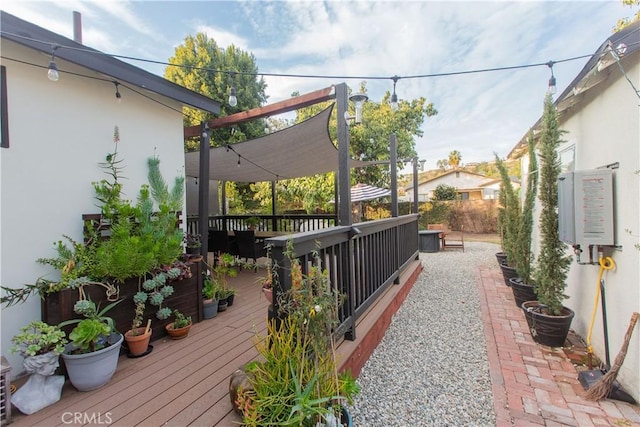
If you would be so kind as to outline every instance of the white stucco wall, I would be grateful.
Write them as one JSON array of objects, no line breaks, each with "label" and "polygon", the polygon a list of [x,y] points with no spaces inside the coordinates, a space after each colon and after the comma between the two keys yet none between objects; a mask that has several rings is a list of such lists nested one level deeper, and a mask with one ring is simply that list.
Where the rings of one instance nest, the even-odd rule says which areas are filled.
[{"label": "white stucco wall", "polygon": [[[640,177],[636,172],[640,167],[640,117],[638,105],[638,98],[629,84],[622,76],[615,65],[610,68],[611,74],[607,80],[586,93],[580,101],[561,116],[560,127],[568,132],[563,139],[575,143],[575,170],[595,169],[616,162],[620,165],[614,174],[614,201],[615,239],[619,249],[606,248],[606,252],[614,259],[617,268],[604,274],[610,354],[612,364],[621,347],[624,335],[632,313],[640,311],[640,251],[633,246],[639,242],[640,228]],[[571,265],[566,292],[570,297],[564,303],[576,312],[572,327],[577,333],[586,339],[591,318],[598,282],[599,265],[580,265],[574,261]],[[617,379],[624,389],[640,402],[640,327],[636,327],[623,365]],[[592,337],[592,345],[597,356],[603,360],[605,356],[602,323],[602,315],[599,304]],[[640,68],[637,51],[635,56],[623,61],[623,65],[635,86],[639,87]],[[534,233],[534,253],[538,251],[538,234]],[[587,248],[583,248],[582,262],[588,260]]]},{"label": "white stucco wall", "polygon": [[[122,102],[116,103],[114,83],[61,73],[59,81],[53,83],[47,79],[46,70],[2,59],[7,71],[7,83],[10,147],[0,149],[1,184],[0,283],[4,286],[17,288],[26,283],[34,283],[39,276],[56,279],[56,272],[50,267],[36,263],[37,258],[55,256],[53,243],[66,234],[77,240],[82,240],[82,213],[99,213],[91,183],[106,177],[97,163],[104,161],[106,154],[114,150],[113,137],[114,125],[119,127],[121,140],[117,149],[124,164],[124,193],[134,201],[141,184],[146,183],[147,159],[155,154],[160,157],[163,176],[172,186],[175,175],[184,175],[183,124],[180,104],[148,92],[143,93],[173,108],[168,108],[120,86]],[[17,307],[1,308],[1,352],[12,364],[12,376],[22,371],[21,358],[9,354],[11,336],[30,321],[40,318],[40,300],[36,295]],[[44,55],[2,40],[2,56],[47,66],[49,59]],[[60,69],[100,78],[105,77],[85,69],[57,60]]]},{"label": "white stucco wall", "polygon": [[[427,182],[423,183],[418,186],[418,195],[419,201],[427,201],[431,199],[433,195],[433,192],[438,185],[445,184],[460,189],[475,189],[480,187],[493,178],[483,177],[477,175],[466,173],[461,170],[458,177],[455,172],[444,175]],[[413,201],[413,190],[409,188],[406,192],[405,199],[408,201]]]}]

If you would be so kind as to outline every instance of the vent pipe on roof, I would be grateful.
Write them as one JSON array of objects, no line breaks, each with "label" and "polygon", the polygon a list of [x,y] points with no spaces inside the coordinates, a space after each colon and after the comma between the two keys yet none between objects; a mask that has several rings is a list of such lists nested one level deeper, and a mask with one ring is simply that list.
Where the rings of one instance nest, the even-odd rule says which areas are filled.
[{"label": "vent pipe on roof", "polygon": [[80,44],[82,44],[82,27],[81,16],[80,12],[76,11],[73,11],[73,21],[74,41]]}]

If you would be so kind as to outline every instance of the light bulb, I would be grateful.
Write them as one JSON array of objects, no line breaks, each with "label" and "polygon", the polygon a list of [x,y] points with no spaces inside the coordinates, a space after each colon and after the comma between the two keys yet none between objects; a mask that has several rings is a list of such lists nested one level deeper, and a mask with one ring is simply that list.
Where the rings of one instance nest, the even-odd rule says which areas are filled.
[{"label": "light bulb", "polygon": [[233,107],[237,106],[237,102],[236,91],[235,87],[231,87],[229,96],[228,100],[228,104],[232,107]]},{"label": "light bulb", "polygon": [[391,97],[391,108],[394,112],[398,110],[398,98],[396,93],[394,92]]},{"label": "light bulb", "polygon": [[54,81],[58,81],[59,79],[59,74],[57,66],[57,64],[53,60],[49,63],[47,75],[49,80]]},{"label": "light bulb", "polygon": [[551,94],[555,94],[557,89],[556,86],[556,80],[554,76],[553,76],[549,79],[549,83],[548,92]]}]

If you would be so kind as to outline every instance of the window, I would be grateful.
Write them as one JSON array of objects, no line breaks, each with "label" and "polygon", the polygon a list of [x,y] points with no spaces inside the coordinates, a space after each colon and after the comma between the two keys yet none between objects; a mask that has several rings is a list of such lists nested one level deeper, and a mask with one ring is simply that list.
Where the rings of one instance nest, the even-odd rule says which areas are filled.
[{"label": "window", "polygon": [[469,200],[469,192],[460,192],[459,195],[461,200]]},{"label": "window", "polygon": [[570,172],[575,171],[575,143],[571,142],[560,147],[558,151],[561,165],[561,173]]},{"label": "window", "polygon": [[9,148],[8,116],[7,107],[7,96],[6,73],[6,66],[0,66],[0,117],[0,135],[1,133],[0,147]]}]

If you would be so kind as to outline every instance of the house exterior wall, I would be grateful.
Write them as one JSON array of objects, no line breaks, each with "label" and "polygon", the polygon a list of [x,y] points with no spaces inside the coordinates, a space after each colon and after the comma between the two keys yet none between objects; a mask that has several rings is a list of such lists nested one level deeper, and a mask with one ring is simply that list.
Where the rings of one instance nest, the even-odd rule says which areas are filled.
[{"label": "house exterior wall", "polygon": [[[568,132],[563,137],[570,144],[575,143],[575,170],[586,170],[599,168],[619,161],[619,168],[614,170],[614,221],[616,249],[605,247],[605,255],[611,256],[616,264],[615,269],[604,273],[610,358],[612,363],[620,349],[632,312],[640,312],[640,252],[634,245],[638,245],[640,230],[640,177],[636,171],[640,169],[640,116],[638,112],[638,97],[614,64],[610,69],[611,74],[607,80],[584,93],[583,98],[560,116],[560,128]],[[574,258],[568,275],[565,304],[576,312],[571,326],[581,337],[587,337],[598,284],[599,265],[579,265]],[[623,365],[617,379],[627,392],[640,402],[640,331],[636,327]],[[602,314],[599,304],[592,336],[592,344],[596,355],[603,361],[605,356],[602,322]],[[637,50],[634,55],[622,61],[623,66],[636,87],[640,87],[639,79],[640,69],[638,58],[640,54]],[[534,232],[533,248],[536,255],[539,249],[539,234]],[[582,261],[588,261],[588,248],[583,248]],[[569,246],[566,253],[574,253]],[[524,163],[521,170],[527,170]]]},{"label": "house exterior wall", "polygon": [[[460,171],[459,176],[455,172],[447,174],[418,185],[418,197],[419,201],[427,201],[433,198],[433,192],[437,186],[442,184],[447,185],[469,192],[469,199],[477,199],[482,198],[482,194],[481,190],[468,190],[471,189],[476,189],[493,178],[484,177]],[[403,200],[409,201],[413,201],[413,190],[407,190]],[[471,194],[475,192],[477,194]]]},{"label": "house exterior wall", "polygon": [[[33,283],[42,276],[55,281],[57,273],[54,269],[37,263],[36,258],[56,256],[53,244],[65,234],[77,240],[82,240],[82,213],[99,213],[91,183],[107,177],[98,165],[114,148],[113,138],[114,126],[119,126],[121,140],[118,146],[119,157],[123,159],[124,195],[135,202],[141,184],[147,182],[147,158],[159,155],[161,171],[170,186],[175,176],[184,174],[183,125],[180,103],[147,92],[143,94],[171,107],[171,109],[120,86],[122,102],[116,103],[114,83],[61,73],[58,82],[47,80],[46,69],[2,59],[6,67],[10,147],[0,149],[0,222],[0,284],[17,289],[26,283]],[[10,355],[11,339],[21,327],[33,320],[40,319],[40,299],[33,295],[25,304],[1,309],[1,350],[12,366],[12,376],[22,371],[21,357]],[[2,56],[47,66],[49,58],[17,44],[2,39]],[[106,77],[58,60],[59,69],[99,78]]]}]

